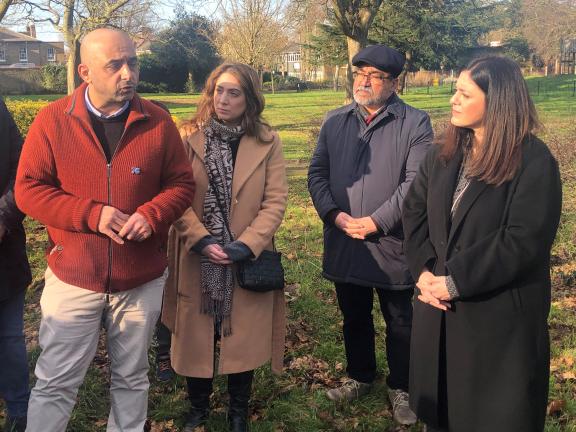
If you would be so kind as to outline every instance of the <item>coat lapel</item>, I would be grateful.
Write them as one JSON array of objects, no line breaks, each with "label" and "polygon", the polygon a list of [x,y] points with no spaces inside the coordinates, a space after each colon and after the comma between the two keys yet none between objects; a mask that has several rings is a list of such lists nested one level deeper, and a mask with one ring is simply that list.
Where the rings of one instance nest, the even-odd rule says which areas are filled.
[{"label": "coat lapel", "polygon": [[198,157],[204,163],[205,151],[205,134],[200,131],[197,133],[193,134],[191,139],[189,140],[190,146],[192,150]]},{"label": "coat lapel", "polygon": [[463,158],[462,152],[458,151],[453,158],[449,161],[441,172],[439,181],[438,182],[440,188],[438,197],[440,197],[439,208],[440,215],[438,220],[443,221],[442,225],[442,238],[447,239],[449,234],[450,226],[450,212],[452,204],[452,199],[460,166]]},{"label": "coat lapel", "polygon": [[454,235],[465,216],[479,196],[487,187],[486,183],[478,181],[475,179],[471,179],[470,183],[467,189],[465,190],[459,205],[454,215],[451,226],[450,233],[448,240],[449,245]]},{"label": "coat lapel", "polygon": [[251,137],[243,136],[240,142],[238,152],[234,166],[234,171],[232,185],[232,203],[234,201],[247,180],[261,163],[269,152],[273,145],[272,143],[259,143],[255,137]]}]

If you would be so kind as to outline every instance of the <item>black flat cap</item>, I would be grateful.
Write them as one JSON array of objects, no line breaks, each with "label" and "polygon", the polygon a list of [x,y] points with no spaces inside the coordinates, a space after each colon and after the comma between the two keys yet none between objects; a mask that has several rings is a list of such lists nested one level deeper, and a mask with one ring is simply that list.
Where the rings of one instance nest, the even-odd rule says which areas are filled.
[{"label": "black flat cap", "polygon": [[389,72],[392,76],[397,77],[402,71],[405,62],[405,58],[401,53],[394,49],[383,45],[371,45],[364,48],[353,57],[352,61],[352,65],[357,66],[361,64],[366,64],[374,67],[382,71]]}]

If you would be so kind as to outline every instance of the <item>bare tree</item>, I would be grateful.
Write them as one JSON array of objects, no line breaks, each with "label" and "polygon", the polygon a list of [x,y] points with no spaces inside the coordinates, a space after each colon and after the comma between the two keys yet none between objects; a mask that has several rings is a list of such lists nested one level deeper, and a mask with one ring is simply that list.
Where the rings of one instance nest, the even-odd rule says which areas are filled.
[{"label": "bare tree", "polygon": [[0,23],[2,20],[7,12],[9,7],[11,6],[14,1],[15,0],[0,0]]},{"label": "bare tree", "polygon": [[42,14],[43,18],[36,18],[36,22],[48,21],[62,34],[69,53],[67,64],[67,77],[68,93],[70,94],[79,83],[79,78],[76,73],[77,66],[79,62],[80,42],[84,34],[96,28],[108,25],[115,25],[131,33],[137,32],[141,29],[149,29],[147,17],[151,10],[151,0],[45,0],[44,4],[31,0],[26,0],[26,4],[30,7],[29,15],[33,10]]},{"label": "bare tree", "polygon": [[576,2],[573,0],[524,0],[520,2],[520,10],[522,25],[522,32],[531,47],[544,62],[546,75],[550,67],[553,63],[557,74],[559,67],[560,40],[576,37]]},{"label": "bare tree", "polygon": [[351,100],[352,96],[352,87],[351,60],[361,49],[367,45],[369,29],[381,5],[383,0],[330,0],[334,13],[336,22],[347,39],[348,53],[348,80],[346,88],[346,93],[347,99]]},{"label": "bare tree", "polygon": [[305,80],[312,80],[311,72],[319,66],[321,61],[316,55],[310,47],[312,42],[320,33],[319,25],[326,21],[328,13],[328,6],[326,0],[321,1],[301,0],[292,0],[287,9],[285,21],[289,26],[288,36],[291,42],[297,43],[300,47],[301,59],[300,58],[301,77]]},{"label": "bare tree", "polygon": [[246,63],[261,72],[271,68],[277,63],[280,55],[287,45],[288,39],[285,30],[286,26],[283,20],[283,6],[281,1],[269,0],[229,0],[221,4],[222,24],[219,34],[216,38],[215,43],[221,56],[225,59]]}]

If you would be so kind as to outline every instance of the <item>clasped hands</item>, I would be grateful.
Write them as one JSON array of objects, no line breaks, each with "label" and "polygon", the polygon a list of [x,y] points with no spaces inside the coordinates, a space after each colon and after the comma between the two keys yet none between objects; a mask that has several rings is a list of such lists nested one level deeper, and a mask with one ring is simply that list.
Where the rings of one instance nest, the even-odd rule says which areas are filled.
[{"label": "clasped hands", "polygon": [[451,297],[448,291],[445,276],[436,276],[428,270],[424,270],[421,274],[416,284],[416,286],[420,289],[421,293],[418,297],[419,300],[432,306],[445,311],[451,307],[449,301]]},{"label": "clasped hands", "polygon": [[124,238],[128,240],[133,240],[139,242],[143,241],[150,237],[152,233],[152,229],[144,216],[136,212],[131,215],[126,214],[115,208],[110,206],[103,206],[98,225],[98,231],[103,234],[109,237],[115,242],[119,244],[124,244]]},{"label": "clasped hands", "polygon": [[203,248],[201,253],[209,259],[209,261],[215,264],[224,265],[232,264],[232,261],[227,254],[219,244],[209,244]]},{"label": "clasped hands", "polygon": [[351,238],[364,240],[368,236],[378,231],[378,228],[370,216],[358,218],[354,218],[341,210],[336,217],[334,222],[336,226],[347,234]]}]

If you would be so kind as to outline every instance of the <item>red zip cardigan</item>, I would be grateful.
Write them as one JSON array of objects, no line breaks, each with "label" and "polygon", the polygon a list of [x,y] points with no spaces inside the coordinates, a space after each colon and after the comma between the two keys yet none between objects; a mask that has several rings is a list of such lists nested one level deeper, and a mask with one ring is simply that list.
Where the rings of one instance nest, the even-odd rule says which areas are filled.
[{"label": "red zip cardigan", "polygon": [[[168,113],[136,95],[132,100],[124,133],[109,164],[91,124],[84,97],[87,84],[83,84],[70,95],[52,103],[40,111],[31,126],[24,144],[17,173],[15,192],[17,204],[24,213],[46,225],[50,242],[47,252],[48,265],[57,277],[67,283],[98,292],[114,292],[128,290],[161,276],[166,268],[165,244],[169,227],[191,204],[194,193],[194,179],[179,134]],[[96,230],[103,205],[110,205],[127,214],[137,212],[143,215],[152,227],[153,235],[143,242],[126,241],[121,246]]]}]

